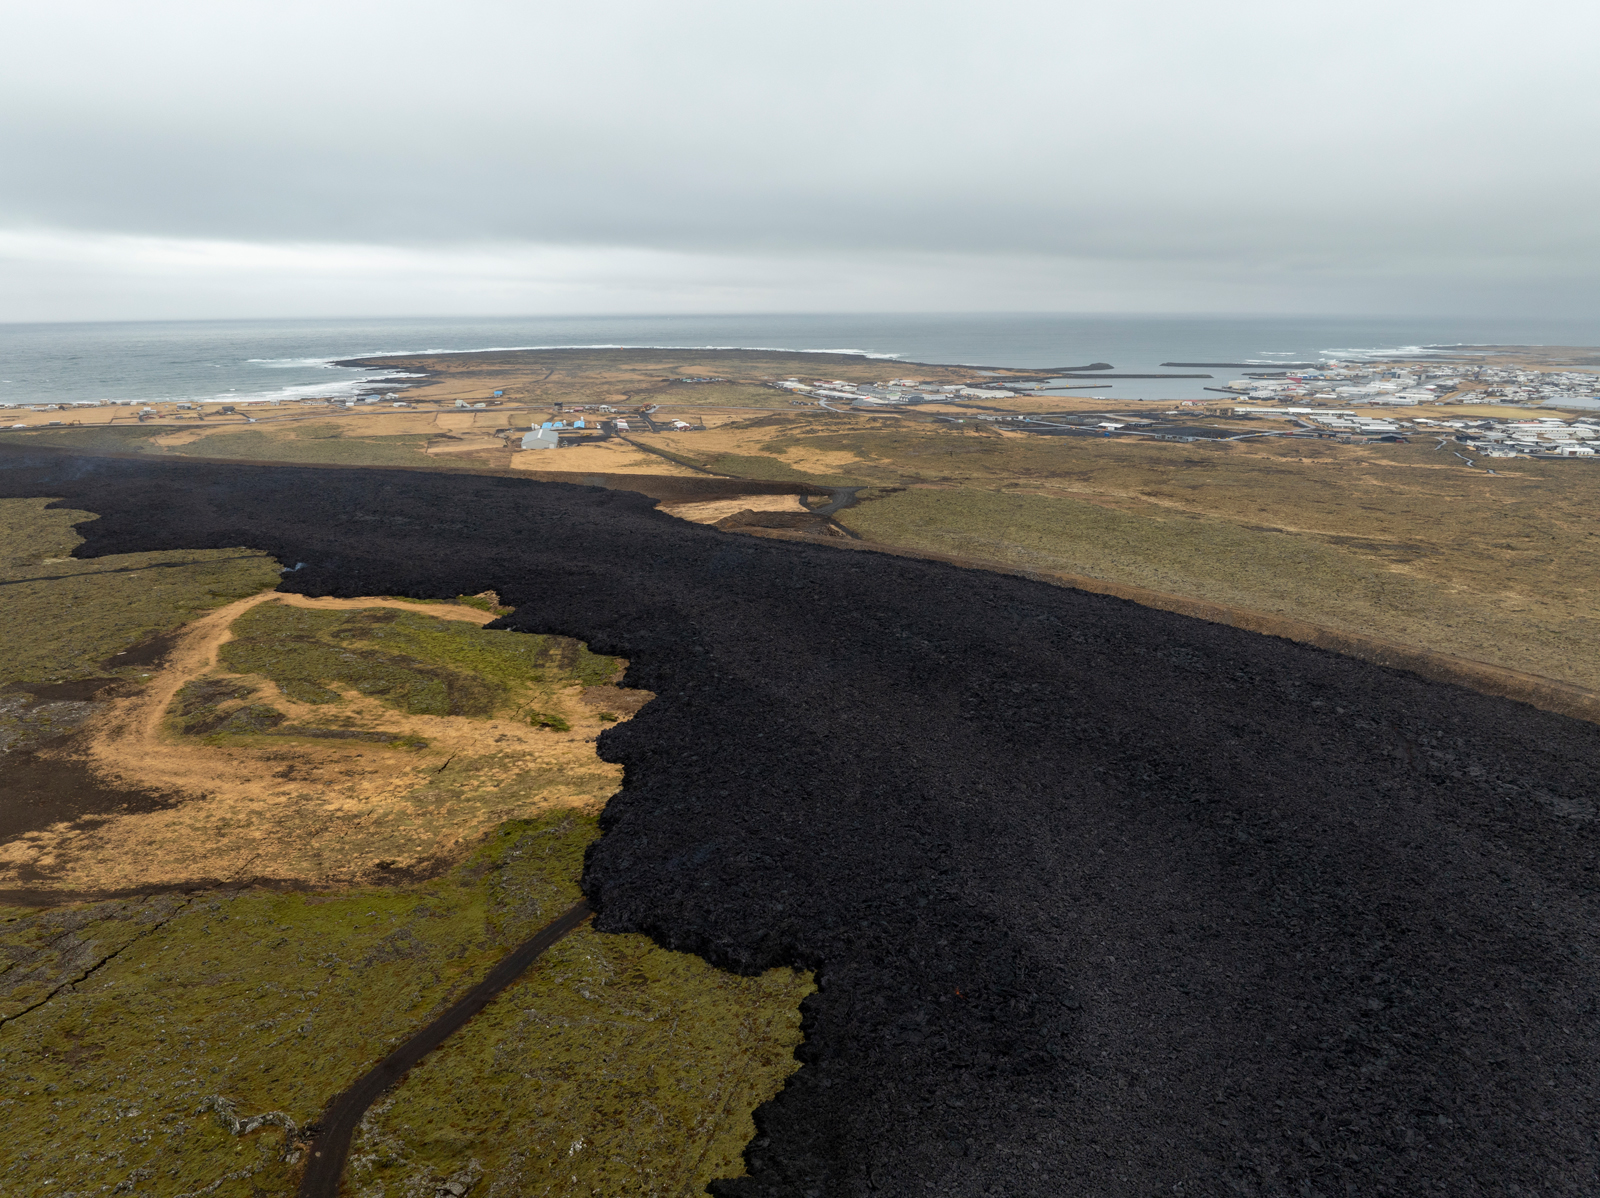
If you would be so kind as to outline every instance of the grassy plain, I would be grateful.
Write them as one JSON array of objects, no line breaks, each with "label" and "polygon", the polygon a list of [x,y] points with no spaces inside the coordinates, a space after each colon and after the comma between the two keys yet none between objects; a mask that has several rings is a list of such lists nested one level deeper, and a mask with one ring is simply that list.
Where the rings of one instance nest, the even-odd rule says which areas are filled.
[{"label": "grassy plain", "polygon": [[[224,890],[49,909],[0,908],[0,1169],[8,1196],[90,1193],[244,1196],[291,1194],[304,1153],[301,1133],[331,1097],[451,1003],[510,949],[575,901],[584,850],[598,832],[593,815],[560,812],[504,825],[455,871],[417,886],[286,894]],[[713,1177],[738,1175],[752,1111],[796,1068],[800,1001],[813,988],[808,976],[781,969],[752,979],[721,973],[698,959],[656,948],[647,938],[580,931],[560,945],[386,1097],[363,1128],[345,1183],[352,1194],[437,1194],[449,1179],[481,1181],[480,1194],[696,1193]]]},{"label": "grassy plain", "polygon": [[107,661],[131,645],[174,629],[203,612],[277,584],[280,569],[268,555],[247,548],[153,552],[80,559],[70,556],[82,540],[73,525],[98,518],[93,513],[50,507],[51,499],[0,499],[0,576],[6,600],[5,681],[58,683],[77,678],[131,672]]},{"label": "grassy plain", "polygon": [[763,477],[868,485],[863,502],[835,518],[868,541],[1112,581],[1303,620],[1600,689],[1600,625],[1593,598],[1600,580],[1592,513],[1600,503],[1600,474],[1588,462],[1522,460],[1472,468],[1432,440],[1350,446],[1329,441],[1155,442],[1121,438],[1040,437],[922,420],[783,412],[700,433],[640,438],[695,464]]},{"label": "grassy plain", "polygon": [[[85,762],[112,784],[158,783],[175,796],[171,806],[61,822],[0,841],[13,889],[0,917],[0,1185],[6,1196],[105,1193],[187,1198],[292,1194],[304,1161],[306,1129],[332,1097],[476,983],[505,953],[575,901],[584,853],[621,771],[594,756],[592,738],[650,698],[614,685],[621,663],[566,639],[483,630],[503,608],[488,594],[442,602],[309,600],[268,591],[280,574],[260,553],[140,555],[84,562],[69,558],[83,512],[50,510],[45,499],[6,503],[3,580],[30,597],[17,656],[0,667],[0,690],[28,714],[69,705],[77,715],[0,750],[0,784],[17,758]],[[602,935],[580,928],[385,1097],[362,1127],[344,1191],[367,1196],[436,1195],[467,1183],[479,1194],[699,1193],[713,1177],[738,1175],[754,1109],[793,1071],[808,975],[785,970],[738,978],[637,936]],[[106,674],[103,660],[161,633],[162,656]],[[10,686],[82,687],[93,701],[63,704]],[[83,893],[125,888],[135,894],[84,901]]]}]

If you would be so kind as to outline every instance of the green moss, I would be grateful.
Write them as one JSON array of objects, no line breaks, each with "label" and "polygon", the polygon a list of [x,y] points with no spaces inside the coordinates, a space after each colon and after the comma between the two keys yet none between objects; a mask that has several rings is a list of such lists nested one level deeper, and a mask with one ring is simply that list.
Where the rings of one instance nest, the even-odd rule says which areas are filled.
[{"label": "green moss", "polygon": [[116,673],[115,654],[160,633],[171,631],[206,610],[275,586],[280,576],[277,565],[268,555],[249,549],[183,550],[78,559],[69,556],[82,541],[71,526],[98,518],[90,512],[49,508],[50,499],[0,499],[0,574],[6,602],[6,655],[0,666],[0,681],[59,681]]},{"label": "green moss", "polygon": [[[124,1192],[175,1195],[202,1191],[226,1198],[294,1192],[297,1144],[282,1126],[305,1127],[336,1094],[471,987],[509,950],[574,902],[585,849],[598,832],[594,817],[559,814],[506,824],[461,867],[426,884],[330,894],[208,893],[110,901],[54,910],[0,909],[0,1169],[8,1193]],[[792,1069],[800,1001],[810,979],[783,971],[756,978],[736,978],[638,937],[583,933],[545,957],[402,1085],[357,1146],[357,1179],[457,1173],[475,1158],[497,1192],[527,1192],[553,1164],[591,1179],[601,1193],[626,1193],[640,1177],[674,1181],[661,1191],[692,1192],[712,1176],[737,1171],[737,1155],[750,1135],[749,1109],[773,1093]],[[242,1117],[278,1112],[278,1121],[239,1137],[225,1124],[228,1110]],[[566,1154],[579,1139],[606,1152]]]},{"label": "green moss", "polygon": [[371,608],[348,612],[317,611],[270,602],[246,611],[233,626],[235,637],[220,649],[219,659],[230,671],[267,677],[292,699],[311,704],[338,703],[340,688],[358,691],[411,714],[487,717],[504,706],[513,693],[539,683],[547,688],[574,682],[593,686],[616,676],[618,661],[592,653],[584,646],[564,638],[487,630],[462,620],[447,620],[391,608]]},{"label": "green moss", "polygon": [[561,732],[569,731],[571,726],[565,718],[558,714],[538,711],[530,708],[525,713],[528,722],[534,726],[547,728]]},{"label": "green moss", "polygon": [[832,473],[811,473],[800,470],[778,459],[754,455],[721,454],[709,458],[698,464],[716,473],[761,480],[805,482],[831,486],[845,486],[864,485],[868,480],[862,478]]},{"label": "green moss", "polygon": [[292,429],[293,438],[304,440],[330,440],[342,438],[344,434],[343,428],[338,424],[330,421],[299,425]]},{"label": "green moss", "polygon": [[838,520],[865,539],[1058,572],[1125,581],[1156,590],[1270,611],[1314,610],[1321,619],[1341,616],[1359,625],[1370,622],[1373,609],[1401,607],[1425,611],[1432,589],[1418,580],[1379,568],[1369,559],[1279,530],[1251,528],[1177,513],[1164,517],[1128,513],[1073,499],[969,489],[935,490],[911,489],[839,513]]},{"label": "green moss", "polygon": [[162,448],[151,444],[152,438],[174,431],[171,426],[147,425],[113,426],[91,425],[72,427],[63,427],[38,431],[8,431],[7,435],[24,440],[28,443],[74,449],[86,452],[162,452]]},{"label": "green moss", "polygon": [[[0,978],[0,1014],[14,1013],[52,986],[75,980],[117,946],[123,949],[86,981],[0,1026],[0,1172],[19,1193],[36,1193],[47,1176],[57,1178],[53,1192],[115,1186],[142,1168],[159,1170],[160,1185],[145,1192],[173,1194],[200,1188],[242,1168],[247,1176],[223,1183],[217,1194],[293,1193],[281,1131],[269,1127],[242,1146],[199,1106],[206,1098],[225,1097],[244,1115],[278,1110],[303,1127],[328,1100],[472,985],[508,950],[574,902],[584,849],[596,833],[593,819],[562,815],[507,824],[454,873],[421,886],[325,895],[256,893],[142,900],[142,914],[128,918],[128,903],[93,904],[63,912],[25,913],[0,926],[0,949],[19,964]],[[45,974],[13,997],[4,984],[18,968],[34,967],[41,942],[58,946]]]},{"label": "green moss", "polygon": [[389,466],[393,465],[428,466],[431,462],[423,448],[431,438],[426,434],[405,434],[366,436],[340,435],[337,425],[309,425],[282,431],[266,431],[254,428],[210,434],[188,444],[169,448],[168,452],[181,455],[257,460],[347,465]]},{"label": "green moss", "polygon": [[267,731],[283,724],[286,717],[272,706],[253,704],[230,713],[213,727],[205,730],[220,733],[233,733],[240,734]]},{"label": "green moss", "polygon": [[354,1191],[382,1184],[384,1193],[431,1192],[473,1160],[505,1193],[696,1194],[715,1178],[742,1175],[742,1150],[756,1132],[749,1112],[772,1095],[795,1066],[793,1051],[800,1041],[798,1004],[813,987],[808,976],[783,969],[748,978],[714,971],[694,957],[664,951],[642,936],[603,935],[584,928],[562,941],[494,1005],[409,1075],[404,1085],[373,1108],[354,1146],[346,1184]]}]

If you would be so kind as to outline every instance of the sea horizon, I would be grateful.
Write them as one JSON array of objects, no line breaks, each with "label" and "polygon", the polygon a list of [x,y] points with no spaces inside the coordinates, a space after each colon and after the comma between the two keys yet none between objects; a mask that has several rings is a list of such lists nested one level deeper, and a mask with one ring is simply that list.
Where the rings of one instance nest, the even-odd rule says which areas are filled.
[{"label": "sea horizon", "polygon": [[[353,394],[407,382],[403,373],[334,364],[376,357],[578,348],[731,349],[854,354],[891,363],[1039,368],[1110,362],[1118,371],[1161,372],[1165,361],[1237,362],[1269,367],[1280,362],[1417,356],[1435,350],[1491,345],[1592,345],[1600,342],[1600,321],[1540,318],[1430,317],[1103,315],[992,313],[942,314],[637,315],[619,316],[312,318],[0,323],[0,405],[105,401],[204,401],[255,402]],[[1211,379],[1122,381],[1099,391],[1108,400],[1199,398]]]}]

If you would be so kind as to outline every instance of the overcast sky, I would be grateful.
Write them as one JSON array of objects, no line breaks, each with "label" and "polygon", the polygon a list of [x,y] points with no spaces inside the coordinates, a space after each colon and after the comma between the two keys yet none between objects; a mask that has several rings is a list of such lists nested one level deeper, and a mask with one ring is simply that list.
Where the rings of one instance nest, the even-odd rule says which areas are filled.
[{"label": "overcast sky", "polygon": [[490,0],[7,2],[0,90],[0,320],[489,313],[988,310],[1600,315],[1599,7],[1590,0],[1210,0],[1127,0],[1092,4],[1023,0],[681,2]]}]

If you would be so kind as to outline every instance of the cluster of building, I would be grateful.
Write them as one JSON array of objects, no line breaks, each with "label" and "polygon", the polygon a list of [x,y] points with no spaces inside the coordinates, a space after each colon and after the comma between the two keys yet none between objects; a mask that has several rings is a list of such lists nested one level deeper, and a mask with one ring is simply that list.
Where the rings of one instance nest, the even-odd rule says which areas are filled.
[{"label": "cluster of building", "polygon": [[1563,371],[1536,371],[1510,367],[1485,366],[1473,369],[1468,376],[1473,386],[1473,394],[1456,396],[1452,402],[1472,402],[1518,404],[1543,404],[1555,407],[1600,408],[1600,377],[1591,372]]},{"label": "cluster of building", "polygon": [[803,395],[825,404],[829,401],[849,402],[852,406],[866,408],[882,406],[948,402],[954,399],[972,399],[991,400],[1015,397],[1015,391],[1001,389],[927,383],[908,378],[892,379],[882,383],[857,384],[841,380],[803,382],[796,377],[769,385]]},{"label": "cluster of building", "polygon": [[1415,435],[1437,435],[1472,445],[1490,457],[1512,457],[1522,454],[1588,457],[1597,453],[1589,442],[1600,442],[1600,418],[1580,417],[1568,421],[1554,416],[1527,420],[1495,418],[1474,419],[1432,419],[1418,416],[1409,418],[1365,415],[1349,409],[1273,407],[1235,407],[1234,414],[1246,416],[1269,416],[1293,421],[1305,428],[1331,432],[1344,436],[1394,440]]},{"label": "cluster of building", "polygon": [[[599,419],[591,421],[581,417],[571,420],[548,420],[527,430],[520,439],[521,449],[550,449],[602,440],[612,435],[625,435],[635,431],[633,425],[636,421],[645,427],[639,431],[689,432],[697,427],[680,419],[659,422],[651,419],[649,414],[657,409],[655,404],[638,410],[636,416],[618,415],[609,420]],[[596,405],[598,410],[609,413],[614,410],[608,405]]]},{"label": "cluster of building", "polygon": [[1456,441],[1472,445],[1487,457],[1512,457],[1522,454],[1570,457],[1596,456],[1595,443],[1600,443],[1600,419],[1583,417],[1568,421],[1553,417],[1525,420],[1486,419],[1475,421],[1453,420],[1431,420],[1419,417],[1413,420],[1396,422],[1414,432],[1452,435]]},{"label": "cluster of building", "polygon": [[1600,408],[1600,377],[1593,373],[1537,371],[1508,367],[1426,363],[1411,366],[1387,364],[1378,366],[1328,362],[1321,369],[1264,373],[1228,382],[1224,387],[1206,389],[1259,399],[1295,399],[1402,406],[1428,402],[1507,404],[1544,404],[1577,408]]}]

